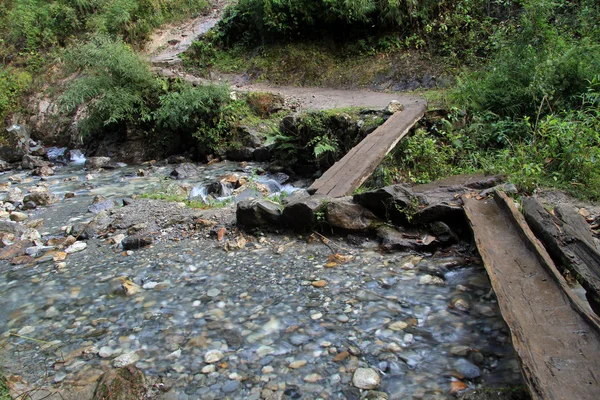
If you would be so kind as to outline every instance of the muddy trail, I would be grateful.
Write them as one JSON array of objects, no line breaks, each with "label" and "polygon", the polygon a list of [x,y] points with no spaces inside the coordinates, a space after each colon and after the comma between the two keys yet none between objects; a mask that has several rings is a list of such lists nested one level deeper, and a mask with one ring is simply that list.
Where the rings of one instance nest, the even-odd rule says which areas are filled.
[{"label": "muddy trail", "polygon": [[426,102],[421,96],[396,93],[388,93],[369,90],[351,90],[317,87],[303,87],[277,86],[254,82],[247,75],[221,74],[212,74],[210,78],[200,77],[184,72],[179,56],[190,48],[194,40],[207,32],[217,24],[228,2],[219,0],[213,6],[211,11],[204,15],[198,16],[181,24],[168,26],[155,33],[151,38],[145,49],[145,53],[158,74],[169,77],[177,77],[194,84],[229,84],[233,90],[243,92],[266,92],[281,95],[292,108],[299,110],[321,110],[352,107],[360,107],[372,109],[381,109],[386,107],[391,101],[395,100],[407,106]]}]

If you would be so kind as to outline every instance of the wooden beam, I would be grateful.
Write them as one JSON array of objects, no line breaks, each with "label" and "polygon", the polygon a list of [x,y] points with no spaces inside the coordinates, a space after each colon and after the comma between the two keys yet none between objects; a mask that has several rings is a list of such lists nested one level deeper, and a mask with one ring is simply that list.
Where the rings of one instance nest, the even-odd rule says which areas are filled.
[{"label": "wooden beam", "polygon": [[553,263],[550,257],[533,234],[510,198],[500,192],[492,199],[476,200],[463,195],[464,209],[473,230],[476,243],[482,257],[503,316],[510,329],[514,347],[521,361],[523,375],[533,399],[569,399],[590,400],[600,398],[600,319],[570,291],[566,282]]}]

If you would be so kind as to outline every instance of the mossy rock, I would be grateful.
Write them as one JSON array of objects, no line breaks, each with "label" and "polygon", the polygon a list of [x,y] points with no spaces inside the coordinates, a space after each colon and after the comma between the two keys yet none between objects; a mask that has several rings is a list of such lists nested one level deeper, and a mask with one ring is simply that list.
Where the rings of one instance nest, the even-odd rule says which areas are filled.
[{"label": "mossy rock", "polygon": [[145,398],[146,391],[144,374],[134,366],[132,365],[125,367],[112,369],[104,373],[101,377],[94,393],[93,400],[103,400],[107,399],[122,400],[137,400]]}]

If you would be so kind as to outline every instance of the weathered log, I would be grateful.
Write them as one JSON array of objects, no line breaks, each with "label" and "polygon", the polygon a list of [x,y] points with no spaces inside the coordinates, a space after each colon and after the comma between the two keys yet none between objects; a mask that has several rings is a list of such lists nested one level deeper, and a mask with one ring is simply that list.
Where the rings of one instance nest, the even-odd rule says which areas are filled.
[{"label": "weathered log", "polygon": [[476,243],[496,294],[502,315],[510,329],[514,347],[521,361],[523,375],[533,399],[596,399],[600,390],[600,377],[597,373],[600,369],[600,320],[570,289],[548,254],[535,237],[511,199],[501,193],[492,198],[488,198],[480,201],[463,196],[465,211],[473,230]]},{"label": "weathered log", "polygon": [[567,207],[557,207],[555,215],[547,212],[544,208],[534,197],[523,198],[523,211],[527,222],[536,236],[542,241],[555,262],[570,272],[586,291],[586,297],[592,309],[596,314],[600,315],[600,253],[596,248],[591,233],[585,220],[573,210]]}]

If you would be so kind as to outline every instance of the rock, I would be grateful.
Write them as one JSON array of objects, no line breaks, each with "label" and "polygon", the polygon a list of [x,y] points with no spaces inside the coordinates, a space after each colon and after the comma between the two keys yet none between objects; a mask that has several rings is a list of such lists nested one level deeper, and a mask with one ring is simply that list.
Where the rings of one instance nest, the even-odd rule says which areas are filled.
[{"label": "rock", "polygon": [[240,382],[236,380],[229,380],[222,386],[221,391],[225,393],[231,393],[237,390],[240,385]]},{"label": "rock", "polygon": [[354,231],[360,231],[368,229],[376,224],[378,220],[372,212],[360,205],[352,202],[351,198],[343,198],[341,199],[335,199],[327,203],[326,208],[326,217],[327,221],[332,227],[337,228]]},{"label": "rock", "polygon": [[320,375],[316,373],[313,373],[308,375],[303,378],[304,382],[313,383],[315,383],[323,379],[324,378]]},{"label": "rock", "polygon": [[313,228],[317,223],[317,217],[321,218],[324,217],[324,206],[329,199],[327,196],[319,195],[314,195],[309,197],[300,199],[293,202],[288,203],[285,207],[282,214],[282,222],[286,225],[298,231],[304,231]]},{"label": "rock", "polygon": [[216,368],[214,364],[210,364],[205,366],[204,366],[201,371],[204,374],[209,374],[213,372],[215,372]]},{"label": "rock", "polygon": [[119,246],[122,242],[124,240],[125,236],[124,234],[117,234],[109,239],[111,244],[116,245],[114,246]]},{"label": "rock", "polygon": [[370,390],[374,389],[379,386],[380,382],[380,378],[378,374],[374,369],[370,368],[357,368],[354,373],[352,380],[354,386],[361,389]]},{"label": "rock", "polygon": [[0,172],[3,172],[8,171],[12,169],[12,165],[9,163],[1,159],[0,160]]},{"label": "rock", "polygon": [[389,398],[388,394],[383,392],[377,391],[370,391],[360,400],[388,400]]},{"label": "rock", "polygon": [[133,250],[152,245],[154,242],[154,237],[147,235],[133,235],[127,237],[123,239],[121,243],[124,250]]},{"label": "rock", "polygon": [[326,286],[327,284],[328,283],[324,280],[320,280],[311,282],[312,287],[322,288]]},{"label": "rock", "polygon": [[18,222],[22,222],[28,219],[29,218],[28,214],[20,212],[14,211],[10,214],[10,220],[13,221]]},{"label": "rock", "polygon": [[197,168],[194,164],[188,163],[182,163],[175,167],[173,171],[170,174],[171,177],[179,180],[194,177],[200,174],[203,172]]},{"label": "rock", "polygon": [[250,147],[242,147],[238,148],[234,148],[228,149],[226,155],[228,160],[237,161],[252,161],[254,158],[253,153],[254,155],[255,149]]},{"label": "rock", "polygon": [[120,295],[131,296],[136,294],[142,291],[142,288],[126,277],[123,276],[112,279],[110,283],[110,293]]},{"label": "rock", "polygon": [[119,355],[123,352],[123,349],[119,348],[113,348],[108,346],[104,346],[99,349],[98,355],[102,358],[113,358]]},{"label": "rock", "polygon": [[404,110],[404,105],[397,100],[392,100],[388,105],[385,110],[385,113],[389,114],[393,114],[397,112],[400,112]]},{"label": "rock", "polygon": [[30,193],[23,198],[25,203],[29,202],[33,202],[38,206],[46,206],[58,202],[59,200],[57,196],[51,193],[47,192],[37,192],[33,193]]},{"label": "rock", "polygon": [[479,368],[467,360],[463,358],[456,360],[454,364],[454,369],[462,375],[467,379],[475,379],[481,377],[481,372]]},{"label": "rock", "polygon": [[24,203],[21,208],[23,210],[33,210],[37,208],[37,206],[35,202],[31,201],[28,201]]},{"label": "rock", "polygon": [[78,241],[73,244],[65,249],[64,253],[70,254],[82,251],[86,249],[87,248],[87,244],[82,241]]},{"label": "rock", "polygon": [[267,225],[278,225],[281,220],[282,213],[280,205],[268,200],[262,199],[260,200],[245,200],[241,201],[237,204],[236,215],[238,225],[250,228]]},{"label": "rock", "polygon": [[301,368],[307,364],[307,361],[305,360],[298,360],[291,362],[288,366],[288,368],[295,369]]},{"label": "rock", "polygon": [[22,159],[21,166],[22,164],[23,169],[34,169],[44,167],[49,167],[50,163],[49,162],[44,160],[40,157],[38,157],[30,155],[24,155]]},{"label": "rock", "polygon": [[436,221],[430,224],[430,228],[433,235],[441,242],[446,244],[450,244],[458,242],[458,237],[451,229],[448,225],[441,221]]},{"label": "rock", "polygon": [[126,353],[119,356],[113,360],[113,366],[116,368],[120,368],[128,366],[137,362],[140,358],[138,354],[134,351],[132,352]]},{"label": "rock", "polygon": [[54,175],[54,170],[52,167],[48,166],[41,166],[43,167],[36,168],[32,173],[32,175],[34,175],[42,177],[46,177]]},{"label": "rock", "polygon": [[101,201],[93,204],[88,207],[88,212],[95,214],[99,214],[100,212],[109,210],[115,207],[115,201],[109,199],[107,200]]},{"label": "rock", "polygon": [[359,194],[353,196],[354,202],[363,206],[371,211],[380,218],[384,220],[391,220],[396,223],[403,224],[407,222],[406,212],[413,209],[419,201],[409,187],[398,184]]},{"label": "rock", "polygon": [[403,321],[397,321],[390,324],[389,324],[388,328],[393,331],[400,331],[405,329],[409,326],[408,323],[407,323]]},{"label": "rock", "polygon": [[2,135],[6,140],[6,144],[0,146],[0,158],[9,163],[15,163],[21,161],[24,155],[26,155],[29,151],[30,134],[28,128],[23,125],[17,125],[15,124],[6,129],[7,134]]},{"label": "rock", "polygon": [[386,251],[424,250],[427,249],[430,243],[426,244],[421,240],[417,240],[418,234],[411,232],[402,232],[390,226],[384,225],[377,228],[377,236],[380,240],[381,248]]},{"label": "rock", "polygon": [[5,201],[12,203],[19,203],[23,201],[24,199],[24,195],[22,191],[17,187],[13,187],[11,188],[10,188],[7,194]]},{"label": "rock", "polygon": [[451,386],[449,392],[452,395],[454,395],[463,390],[467,389],[468,387],[464,382],[457,380],[455,380],[451,382]]},{"label": "rock", "polygon": [[103,168],[108,164],[109,164],[111,160],[110,157],[90,157],[86,159],[85,163],[85,167],[88,169],[93,170]]},{"label": "rock", "polygon": [[26,228],[22,225],[15,222],[3,220],[0,220],[0,232],[5,232],[13,234],[16,236],[20,236],[27,232],[27,228]]},{"label": "rock", "polygon": [[112,398],[122,400],[137,400],[146,398],[146,383],[143,373],[132,364],[123,368],[112,369],[104,373],[100,378],[93,396],[92,400],[102,400]]},{"label": "rock", "polygon": [[218,362],[224,358],[224,354],[219,350],[209,350],[204,356],[204,361],[209,364],[214,364],[214,363]]}]

